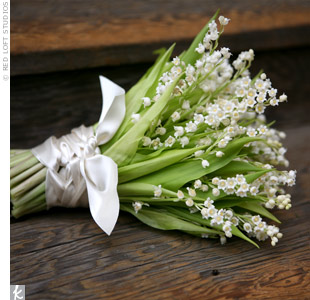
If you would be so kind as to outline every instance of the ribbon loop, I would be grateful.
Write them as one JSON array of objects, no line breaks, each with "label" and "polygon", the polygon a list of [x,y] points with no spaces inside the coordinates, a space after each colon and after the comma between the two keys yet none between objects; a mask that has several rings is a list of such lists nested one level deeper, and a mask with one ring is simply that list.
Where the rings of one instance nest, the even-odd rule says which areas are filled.
[{"label": "ribbon loop", "polygon": [[100,75],[100,80],[103,96],[103,103],[102,112],[100,117],[98,126],[96,132],[96,138],[99,145],[105,144],[112,138],[118,129],[122,122],[125,115],[125,90],[118,86],[108,79]]},{"label": "ribbon loop", "polygon": [[78,206],[85,207],[89,206],[94,220],[103,231],[110,235],[116,223],[119,212],[119,200],[117,192],[118,174],[117,164],[110,158],[100,154],[99,146],[109,141],[115,134],[123,120],[125,115],[125,91],[120,87],[105,77],[100,76],[100,81],[103,98],[103,103],[102,110],[98,125],[95,133],[92,127],[81,126],[72,130],[71,133],[60,138],[51,137],[40,145],[32,149],[32,152],[42,164],[47,167],[46,184],[46,197],[47,209],[53,206],[76,207]]}]

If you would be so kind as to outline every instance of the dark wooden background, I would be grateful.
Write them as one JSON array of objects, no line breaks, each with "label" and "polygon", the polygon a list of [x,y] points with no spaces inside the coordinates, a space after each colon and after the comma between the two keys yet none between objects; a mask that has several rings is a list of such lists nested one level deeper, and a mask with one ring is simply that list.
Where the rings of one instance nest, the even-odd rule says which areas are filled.
[{"label": "dark wooden background", "polygon": [[101,111],[101,96],[98,74],[107,76],[128,90],[146,70],[154,59],[151,51],[177,41],[176,54],[184,49],[212,14],[220,7],[224,15],[232,19],[222,39],[222,44],[231,48],[233,52],[253,48],[256,52],[252,74],[263,68],[277,89],[288,94],[289,102],[268,111],[268,118],[277,120],[276,127],[288,133],[285,144],[289,149],[287,155],[291,163],[289,167],[298,171],[297,185],[290,189],[294,205],[290,211],[276,211],[276,216],[282,220],[281,229],[285,236],[275,248],[269,242],[261,243],[259,250],[233,237],[224,247],[217,241],[200,239],[177,232],[164,232],[150,228],[123,212],[111,237],[105,236],[93,221],[87,209],[57,209],[11,221],[11,284],[26,284],[26,299],[297,299],[310,299],[310,243],[309,239],[310,151],[309,89],[310,67],[309,47],[310,41],[310,1],[155,1],[23,1],[11,0],[11,111],[11,148],[33,147],[51,135],[61,136],[82,123],[90,125],[97,121]]}]

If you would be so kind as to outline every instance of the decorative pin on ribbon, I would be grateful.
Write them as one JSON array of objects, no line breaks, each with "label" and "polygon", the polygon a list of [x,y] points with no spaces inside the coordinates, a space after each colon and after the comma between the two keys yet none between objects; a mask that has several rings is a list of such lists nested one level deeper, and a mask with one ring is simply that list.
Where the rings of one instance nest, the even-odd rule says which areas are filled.
[{"label": "decorative pin on ribbon", "polygon": [[118,176],[118,171],[117,164],[109,157],[100,154],[99,146],[108,142],[114,135],[123,121],[125,114],[125,90],[105,77],[99,76],[103,98],[103,103],[101,115],[95,133],[93,127],[86,127],[83,125],[72,130],[70,134],[63,136],[58,139],[53,136],[49,138],[42,144],[32,149],[32,152],[41,163],[47,167],[47,171],[45,185],[46,203],[48,208],[55,206],[72,207],[89,207],[93,218],[100,228],[109,235],[110,235],[116,223],[119,212],[119,200],[117,192]]}]

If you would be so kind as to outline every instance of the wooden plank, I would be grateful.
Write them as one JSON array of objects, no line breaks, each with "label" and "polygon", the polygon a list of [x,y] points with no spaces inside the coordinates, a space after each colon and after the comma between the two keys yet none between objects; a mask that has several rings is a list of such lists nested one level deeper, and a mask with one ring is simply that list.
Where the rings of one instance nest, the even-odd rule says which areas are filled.
[{"label": "wooden plank", "polygon": [[218,241],[201,239],[177,232],[164,232],[150,228],[136,221],[132,216],[122,213],[114,232],[110,237],[104,235],[91,218],[87,209],[54,209],[42,215],[29,216],[11,224],[11,284],[26,284],[26,295],[31,299],[222,299],[307,299],[310,293],[309,282],[310,278],[309,215],[310,175],[309,143],[305,143],[310,137],[310,123],[287,130],[288,138],[285,145],[289,148],[288,157],[291,162],[291,167],[297,169],[298,175],[297,185],[291,189],[293,202],[293,208],[288,211],[277,211],[275,215],[282,220],[281,230],[285,235],[276,247],[272,247],[269,242],[261,243],[262,248],[258,250],[251,245],[235,238],[231,239],[227,245],[221,247]]},{"label": "wooden plank", "polygon": [[276,0],[271,2],[267,0],[257,2],[241,0],[231,2],[222,0],[215,2],[210,0],[180,1],[168,1],[160,0],[142,1],[127,0],[111,1],[85,1],[79,0],[74,2],[57,0],[52,2],[27,0],[23,1],[12,0],[11,5],[11,75],[48,72],[60,70],[70,70],[91,67],[141,62],[148,62],[153,60],[152,51],[162,46],[167,46],[176,40],[181,49],[186,46],[220,6],[222,13],[233,20],[227,28],[223,40],[226,46],[231,47],[235,52],[245,48],[266,49],[309,45],[309,20],[310,6],[309,1]]}]

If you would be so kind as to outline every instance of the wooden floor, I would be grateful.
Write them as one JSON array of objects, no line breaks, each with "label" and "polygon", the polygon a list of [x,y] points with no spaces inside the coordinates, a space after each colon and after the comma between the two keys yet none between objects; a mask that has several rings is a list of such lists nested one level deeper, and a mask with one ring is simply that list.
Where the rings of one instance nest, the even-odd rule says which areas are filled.
[{"label": "wooden floor", "polygon": [[12,0],[11,29],[11,75],[24,75],[105,66],[112,66],[131,63],[150,62],[154,60],[153,51],[164,46],[169,47],[172,42],[177,42],[177,51],[181,52],[220,7],[221,13],[232,20],[225,29],[225,33],[221,39],[225,46],[238,51],[251,48],[258,50],[297,47],[309,45],[310,25],[309,15],[310,11],[309,1],[305,0],[294,1],[290,0],[263,0],[257,1],[237,0],[233,2],[225,0],[169,0],[120,0],[116,1],[100,0],[85,1],[81,0],[70,1],[54,0],[49,2],[32,0]]},{"label": "wooden floor", "polygon": [[[259,243],[262,248],[258,249],[243,241],[233,237],[224,247],[217,241],[196,238],[179,232],[154,230],[139,222],[131,215],[121,213],[115,229],[110,237],[106,236],[94,222],[87,209],[57,209],[11,221],[11,284],[26,285],[26,299],[46,300],[51,299],[108,299],[185,300],[200,299],[299,300],[310,299],[310,120],[309,81],[310,75],[309,34],[309,1],[251,1],[195,1],[199,6],[187,1],[130,1],[132,6],[122,5],[125,1],[94,1],[100,6],[89,6],[84,0],[73,5],[72,1],[51,1],[47,4],[39,1],[14,1],[12,6],[12,71],[11,86],[11,148],[34,147],[53,134],[57,136],[63,135],[81,124],[90,125],[98,121],[101,104],[101,99],[98,75],[102,74],[127,89],[146,71],[152,57],[151,50],[175,40],[186,43],[205,21],[201,16],[211,16],[217,7],[221,7],[224,15],[233,19],[232,31],[225,37],[229,47],[234,51],[258,48],[252,70],[253,75],[263,68],[279,93],[286,92],[290,100],[278,108],[268,110],[268,118],[277,120],[276,127],[285,130],[287,137],[285,144],[288,148],[287,156],[290,161],[290,168],[297,170],[297,185],[291,188],[293,207],[288,211],[276,211],[275,215],[282,221],[280,228],[284,236],[275,248],[268,242]],[[191,15],[192,32],[168,29],[177,21],[181,21],[185,13]],[[145,25],[140,25],[137,32],[142,41],[132,43],[132,35],[122,29],[134,31],[146,6],[150,5]],[[115,45],[108,45],[104,34],[111,31],[102,29],[101,22],[121,29],[114,39]],[[159,2],[163,4],[159,19],[152,5]],[[95,34],[91,44],[88,39],[90,31]],[[49,37],[62,37],[61,44]],[[187,24],[177,23],[180,28],[190,28]],[[90,19],[89,28],[82,25]],[[155,35],[160,28],[163,36]],[[123,18],[114,20],[113,14]],[[127,44],[119,45],[127,37]],[[48,45],[47,51],[39,48]],[[108,9],[98,9],[105,4]],[[242,28],[233,24],[244,24]],[[120,5],[122,10],[115,10]],[[80,44],[86,39],[85,45]]]},{"label": "wooden floor", "polygon": [[125,213],[121,213],[117,226],[110,237],[106,236],[93,221],[87,209],[66,210],[62,209],[55,209],[41,215],[34,215],[19,221],[13,221],[11,228],[11,284],[25,284],[27,299],[252,299],[310,299],[310,245],[309,241],[310,191],[310,144],[310,123],[287,131],[287,145],[290,150],[288,154],[292,167],[297,169],[298,173],[297,185],[292,189],[293,208],[289,211],[279,211],[275,215],[282,220],[281,230],[285,236],[276,247],[272,247],[269,242],[261,243],[261,249],[257,249],[243,241],[233,238],[225,246],[221,246],[218,241],[201,239],[177,232],[164,232],[150,228]]},{"label": "wooden floor", "polygon": [[[93,221],[87,209],[54,209],[39,215],[32,215],[16,221],[12,219],[11,230],[11,284],[25,284],[27,299],[252,299],[310,299],[310,243],[309,239],[310,195],[310,123],[309,116],[310,102],[303,96],[309,94],[309,86],[304,84],[298,85],[305,78],[309,78],[309,56],[306,50],[298,49],[285,52],[269,52],[257,54],[257,64],[264,69],[281,92],[285,90],[289,93],[289,102],[271,112],[270,118],[278,120],[277,126],[287,132],[286,144],[291,168],[298,170],[297,185],[291,189],[293,205],[290,211],[279,211],[274,214],[283,222],[280,227],[284,237],[275,248],[267,242],[260,244],[261,249],[257,249],[243,241],[233,238],[225,246],[221,246],[218,241],[201,239],[177,232],[164,232],[150,228],[125,213],[121,213],[117,226],[110,237],[106,236]],[[34,76],[12,78],[11,120],[14,131],[11,137],[13,147],[38,143],[48,136],[53,129],[60,134],[84,116],[74,114],[62,116],[65,112],[60,108],[46,118],[30,116],[33,121],[22,119],[21,112],[27,118],[33,107],[38,106],[40,96],[46,104],[47,109],[56,106],[53,101],[67,101],[66,108],[76,104],[75,112],[87,95],[91,97],[100,96],[100,90],[96,88],[98,70],[79,73],[50,74],[39,78]],[[146,65],[127,68],[102,70],[103,74],[109,75],[118,82],[128,86],[130,82],[120,79],[117,74],[131,74],[133,80],[145,71]],[[96,117],[98,108],[88,112],[83,109],[85,119],[92,123]],[[279,72],[282,62],[286,62],[287,72]],[[54,123],[49,118],[58,118],[64,121]],[[73,100],[67,100],[70,94]]]}]

